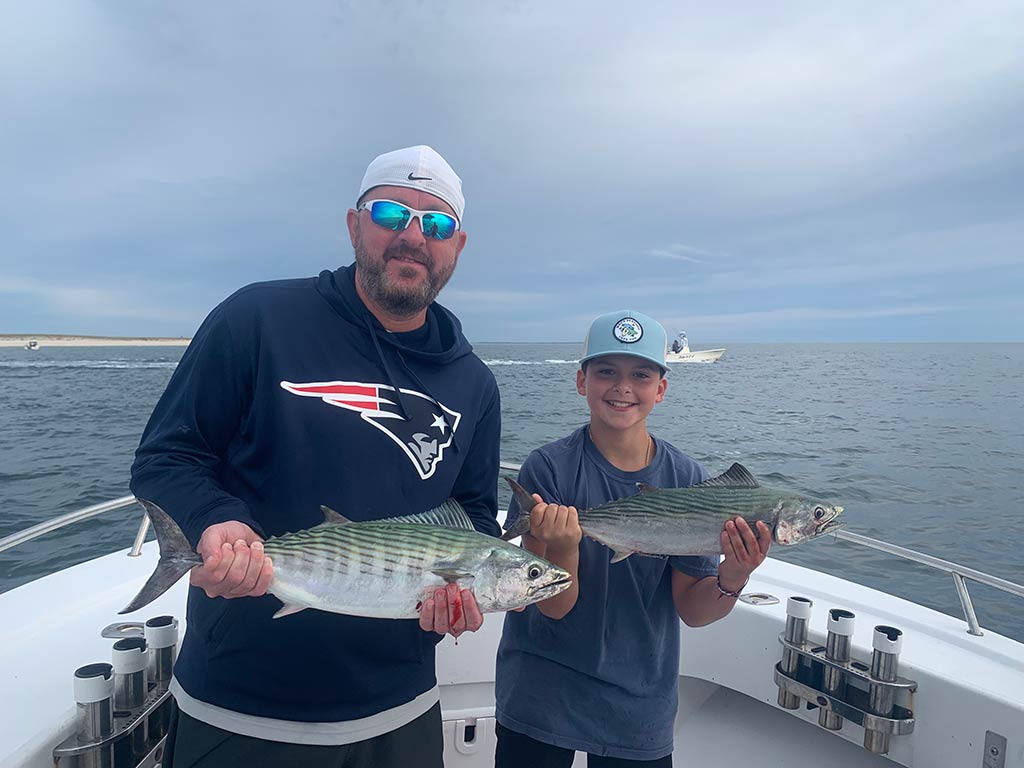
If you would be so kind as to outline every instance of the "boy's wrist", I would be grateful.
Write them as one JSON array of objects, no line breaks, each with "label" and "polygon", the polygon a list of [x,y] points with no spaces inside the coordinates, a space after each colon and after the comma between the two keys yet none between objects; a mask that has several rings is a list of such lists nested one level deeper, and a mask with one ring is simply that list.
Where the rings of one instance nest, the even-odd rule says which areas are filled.
[{"label": "boy's wrist", "polygon": [[572,542],[565,544],[547,543],[546,556],[549,560],[553,557],[558,558],[562,558],[572,556],[578,553],[579,546],[578,542]]},{"label": "boy's wrist", "polygon": [[721,595],[735,598],[739,597],[740,593],[747,585],[749,578],[743,580],[739,585],[734,588],[731,581],[728,576],[724,582],[720,574],[716,576],[716,585]]}]

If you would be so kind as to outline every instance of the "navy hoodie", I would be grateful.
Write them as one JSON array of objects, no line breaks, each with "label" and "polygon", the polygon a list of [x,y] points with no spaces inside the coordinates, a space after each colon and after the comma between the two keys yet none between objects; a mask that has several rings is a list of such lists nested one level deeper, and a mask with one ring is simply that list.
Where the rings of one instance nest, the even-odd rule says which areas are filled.
[{"label": "navy hoodie", "polygon": [[[185,352],[144,432],[132,469],[132,492],[161,506],[177,521],[194,546],[208,525],[238,519],[267,538],[322,523],[321,504],[334,508],[355,522],[423,512],[453,497],[461,503],[479,531],[498,536],[496,513],[500,425],[499,393],[491,371],[473,353],[456,317],[436,302],[428,308],[426,325],[417,331],[392,335],[379,324],[355,293],[353,265],[312,278],[261,283],[242,288],[212,311]],[[193,698],[237,712],[299,722],[335,722],[363,718],[406,703],[435,686],[434,647],[442,636],[421,630],[416,620],[382,620],[308,610],[279,619],[270,618],[282,603],[274,597],[213,599],[191,586],[187,612],[188,626],[174,671],[179,684]]]}]

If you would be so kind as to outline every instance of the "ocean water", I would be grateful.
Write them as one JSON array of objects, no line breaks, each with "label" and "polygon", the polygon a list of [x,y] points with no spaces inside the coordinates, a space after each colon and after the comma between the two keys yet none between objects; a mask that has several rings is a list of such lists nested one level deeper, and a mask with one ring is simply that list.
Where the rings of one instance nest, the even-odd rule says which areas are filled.
[{"label": "ocean water", "polygon": [[[735,345],[707,343],[703,347],[728,347],[719,363],[673,365],[666,397],[649,418],[650,430],[697,458],[716,474],[738,460],[764,482],[807,492],[844,505],[847,529],[967,565],[1019,583],[1024,581],[1024,550],[1018,540],[1024,509],[1024,344],[978,344],[952,350],[938,344],[833,344]],[[141,432],[183,349],[163,347],[115,348],[43,348],[36,352],[0,347],[0,537],[78,508],[128,494],[129,467]],[[574,390],[579,344],[479,344],[475,348],[497,377],[503,400],[502,459],[521,462],[532,448],[562,436],[587,420],[585,401]],[[864,583],[960,617],[960,608],[950,575],[832,539],[774,551],[773,556]],[[66,528],[0,554],[0,592],[91,557],[131,546],[142,511],[133,507]],[[981,625],[1024,642],[1024,600],[969,581]]]}]

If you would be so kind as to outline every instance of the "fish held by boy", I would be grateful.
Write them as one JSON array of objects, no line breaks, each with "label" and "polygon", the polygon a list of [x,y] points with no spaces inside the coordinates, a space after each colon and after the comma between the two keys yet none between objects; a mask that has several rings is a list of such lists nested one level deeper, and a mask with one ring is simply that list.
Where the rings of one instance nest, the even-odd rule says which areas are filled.
[{"label": "fish held by boy", "polygon": [[[835,531],[843,525],[835,519],[844,509],[801,494],[761,486],[745,467],[736,462],[720,476],[689,487],[660,489],[638,483],[641,493],[577,512],[583,534],[613,549],[612,564],[635,554],[660,556],[721,554],[720,534],[725,522],[738,516],[743,517],[757,536],[756,521],[763,521],[771,531],[773,544],[792,545]],[[502,537],[507,540],[529,531],[529,512],[538,502],[512,478],[507,478],[524,513]]]},{"label": "fish held by boy", "polygon": [[[265,540],[264,551],[273,561],[273,576],[267,589],[285,604],[274,615],[274,619],[309,608],[358,616],[399,619],[417,618],[421,600],[436,588],[451,582],[472,590],[482,613],[515,609],[554,596],[571,585],[569,573],[548,561],[500,539],[476,531],[462,507],[452,498],[439,507],[416,515],[354,523],[324,506],[325,521],[315,527]],[[177,523],[155,503],[141,500],[152,522],[161,552],[157,568],[135,598],[120,613],[134,612],[156,599],[202,560],[187,540]]]}]

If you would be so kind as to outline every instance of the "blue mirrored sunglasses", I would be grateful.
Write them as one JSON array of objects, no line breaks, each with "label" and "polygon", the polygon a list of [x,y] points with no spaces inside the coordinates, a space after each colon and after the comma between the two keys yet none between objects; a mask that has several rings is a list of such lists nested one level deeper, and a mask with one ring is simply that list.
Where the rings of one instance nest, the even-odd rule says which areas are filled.
[{"label": "blue mirrored sunglasses", "polygon": [[439,240],[451,239],[459,228],[459,222],[455,217],[440,211],[420,211],[398,202],[384,199],[365,200],[357,210],[369,210],[372,221],[379,226],[396,232],[406,230],[413,218],[418,218],[424,236]]}]

